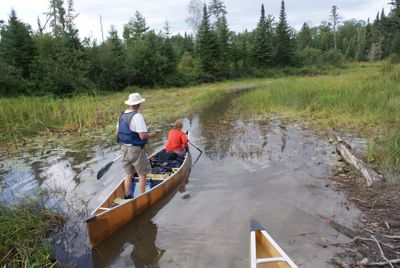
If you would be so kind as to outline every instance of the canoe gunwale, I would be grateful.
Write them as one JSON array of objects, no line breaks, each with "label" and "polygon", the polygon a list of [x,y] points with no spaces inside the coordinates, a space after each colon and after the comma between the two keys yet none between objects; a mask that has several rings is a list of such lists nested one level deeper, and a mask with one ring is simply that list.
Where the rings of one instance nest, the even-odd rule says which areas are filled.
[{"label": "canoe gunwale", "polygon": [[[251,220],[250,229],[250,268],[257,268],[257,264],[270,263],[286,263],[292,268],[298,268],[297,266],[284,251],[277,243],[268,233],[263,226],[255,220]],[[258,239],[257,237],[257,233],[261,234],[276,251],[280,256],[269,257],[265,258],[257,258],[257,243]]]},{"label": "canoe gunwale", "polygon": [[[124,181],[123,177],[121,180],[116,186],[110,193],[90,215],[86,220],[86,222],[88,222],[92,221],[98,217],[106,216],[108,214],[112,212],[120,207],[135,201],[140,197],[143,195],[147,194],[154,190],[163,185],[172,178],[177,175],[180,171],[186,164],[188,160],[189,156],[189,152],[185,154],[185,159],[181,165],[176,172],[175,172],[166,179],[162,180],[162,182],[150,189],[150,190],[139,195],[122,204],[120,204],[100,213],[96,214],[95,214],[100,208],[104,202],[108,199],[110,195],[116,191]],[[164,149],[162,148],[150,155],[149,158],[155,155]]]}]

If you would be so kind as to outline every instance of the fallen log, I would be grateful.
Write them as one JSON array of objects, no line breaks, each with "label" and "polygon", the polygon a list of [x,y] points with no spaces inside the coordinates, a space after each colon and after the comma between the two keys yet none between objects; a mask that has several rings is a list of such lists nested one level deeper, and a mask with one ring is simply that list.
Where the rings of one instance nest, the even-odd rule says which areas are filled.
[{"label": "fallen log", "polygon": [[340,138],[341,137],[336,136],[338,143],[335,148],[345,161],[357,169],[361,173],[365,180],[367,184],[367,186],[371,186],[374,182],[382,181],[383,180],[383,176],[379,174],[371,168],[366,165],[362,160],[355,157],[351,150],[351,147],[344,141]]}]

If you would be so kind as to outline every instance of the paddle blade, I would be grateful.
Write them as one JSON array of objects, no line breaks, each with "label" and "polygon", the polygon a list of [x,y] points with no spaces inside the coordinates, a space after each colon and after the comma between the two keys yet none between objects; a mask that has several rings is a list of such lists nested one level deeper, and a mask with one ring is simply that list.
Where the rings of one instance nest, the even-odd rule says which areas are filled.
[{"label": "paddle blade", "polygon": [[97,174],[97,180],[98,180],[107,172],[114,162],[115,161],[112,161],[110,162],[102,168],[101,168]]}]

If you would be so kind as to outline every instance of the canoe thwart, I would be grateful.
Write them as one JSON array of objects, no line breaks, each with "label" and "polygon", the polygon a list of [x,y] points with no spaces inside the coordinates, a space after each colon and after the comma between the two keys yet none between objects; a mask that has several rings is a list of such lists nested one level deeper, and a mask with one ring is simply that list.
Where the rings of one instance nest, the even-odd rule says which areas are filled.
[{"label": "canoe thwart", "polygon": [[284,258],[280,257],[275,257],[273,258],[258,258],[257,260],[257,264],[262,263],[267,263],[282,262],[286,262],[286,260]]}]

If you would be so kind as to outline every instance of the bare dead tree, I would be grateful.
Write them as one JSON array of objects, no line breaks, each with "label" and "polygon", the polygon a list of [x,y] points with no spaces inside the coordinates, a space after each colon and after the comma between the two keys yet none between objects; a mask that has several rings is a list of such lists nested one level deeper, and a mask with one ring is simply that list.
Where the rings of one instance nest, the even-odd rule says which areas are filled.
[{"label": "bare dead tree", "polygon": [[190,0],[189,4],[188,5],[188,12],[189,14],[187,18],[186,17],[186,22],[192,29],[194,34],[196,34],[200,26],[202,18],[202,11],[204,3],[200,0]]}]

